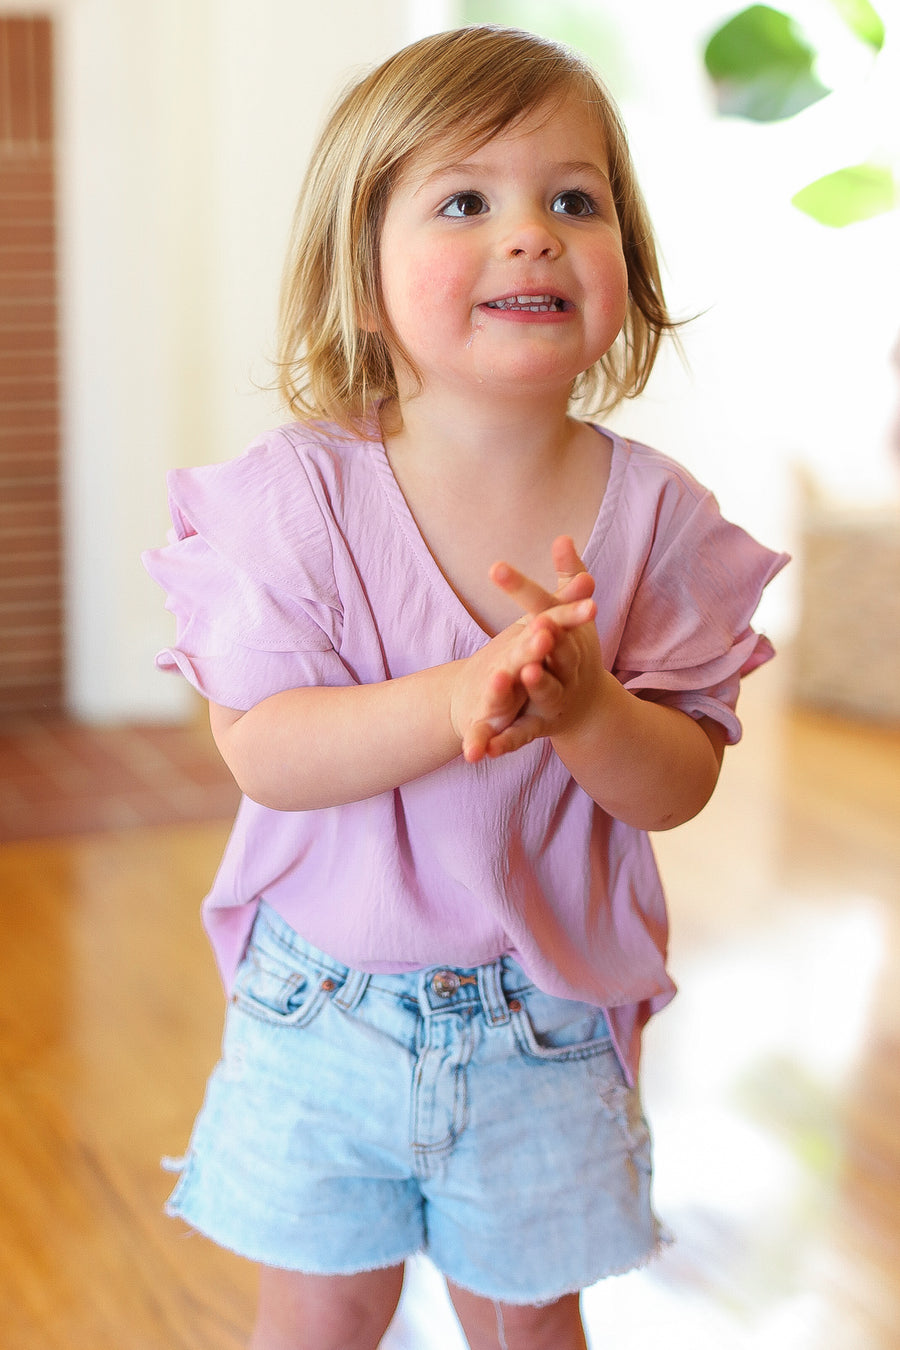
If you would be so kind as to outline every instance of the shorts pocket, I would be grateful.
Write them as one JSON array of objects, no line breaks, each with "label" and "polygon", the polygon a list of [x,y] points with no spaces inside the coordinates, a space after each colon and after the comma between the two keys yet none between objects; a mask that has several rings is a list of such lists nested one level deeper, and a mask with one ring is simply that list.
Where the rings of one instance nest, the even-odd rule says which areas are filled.
[{"label": "shorts pocket", "polygon": [[614,1054],[607,1022],[602,1009],[589,1004],[557,998],[532,987],[509,1000],[513,1030],[520,1049],[527,1056],[545,1061],[566,1061],[590,1058],[607,1052]]},{"label": "shorts pocket", "polygon": [[636,1172],[649,1176],[652,1171],[652,1140],[648,1124],[643,1112],[639,1088],[628,1087],[617,1060],[609,1065],[599,1062],[590,1066],[589,1072],[596,1092],[606,1117],[621,1136],[630,1164]]},{"label": "shorts pocket", "polygon": [[267,950],[261,951],[251,945],[236,974],[232,994],[232,1003],[237,1009],[268,1023],[297,1027],[305,1026],[319,1013],[336,987],[334,980],[323,979],[320,972],[305,966],[302,960],[284,959]]}]

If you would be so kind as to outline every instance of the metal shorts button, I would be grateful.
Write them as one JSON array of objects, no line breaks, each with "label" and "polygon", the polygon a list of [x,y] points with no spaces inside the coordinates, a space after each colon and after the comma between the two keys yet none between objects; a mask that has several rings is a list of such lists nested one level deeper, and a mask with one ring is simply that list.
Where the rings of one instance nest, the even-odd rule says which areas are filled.
[{"label": "metal shorts button", "polygon": [[434,993],[441,998],[449,998],[456,993],[460,985],[460,978],[455,972],[448,970],[442,970],[435,973],[431,981],[431,986]]}]

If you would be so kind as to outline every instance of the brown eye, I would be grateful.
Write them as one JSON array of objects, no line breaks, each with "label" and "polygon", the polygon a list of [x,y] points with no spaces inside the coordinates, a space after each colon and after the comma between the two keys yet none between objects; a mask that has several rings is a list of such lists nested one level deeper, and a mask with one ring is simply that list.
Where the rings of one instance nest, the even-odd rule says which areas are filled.
[{"label": "brown eye", "polygon": [[558,194],[552,203],[551,209],[561,214],[571,216],[588,216],[596,213],[596,205],[591,197],[585,192],[574,190],[569,190]]},{"label": "brown eye", "polygon": [[488,208],[484,199],[480,194],[466,191],[455,195],[441,209],[441,214],[453,218],[460,218],[480,215]]}]

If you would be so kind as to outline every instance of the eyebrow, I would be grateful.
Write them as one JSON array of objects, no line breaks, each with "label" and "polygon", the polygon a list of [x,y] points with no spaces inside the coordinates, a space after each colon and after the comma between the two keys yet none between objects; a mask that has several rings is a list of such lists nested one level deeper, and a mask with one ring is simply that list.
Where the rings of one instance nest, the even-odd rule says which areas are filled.
[{"label": "eyebrow", "polygon": [[[474,162],[463,162],[439,166],[426,177],[416,190],[414,195],[427,188],[438,179],[453,176],[476,176],[485,171],[484,166]],[[610,182],[609,174],[601,165],[593,161],[583,160],[574,160],[550,164],[549,169],[553,174],[574,175],[589,174],[602,179],[606,182]]]}]

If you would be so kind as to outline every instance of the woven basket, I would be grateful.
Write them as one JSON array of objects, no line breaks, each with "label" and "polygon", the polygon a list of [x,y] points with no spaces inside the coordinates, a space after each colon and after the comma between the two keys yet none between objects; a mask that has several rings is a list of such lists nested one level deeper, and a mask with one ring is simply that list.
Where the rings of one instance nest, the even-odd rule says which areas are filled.
[{"label": "woven basket", "polygon": [[800,585],[800,612],[798,630],[793,654],[795,695],[802,702],[878,721],[900,722],[900,509],[850,510],[827,506],[806,489],[801,532]]}]

